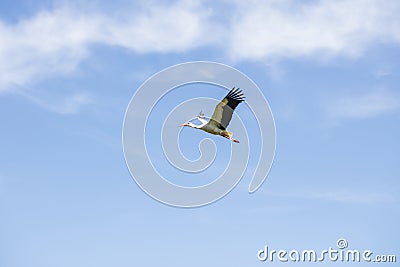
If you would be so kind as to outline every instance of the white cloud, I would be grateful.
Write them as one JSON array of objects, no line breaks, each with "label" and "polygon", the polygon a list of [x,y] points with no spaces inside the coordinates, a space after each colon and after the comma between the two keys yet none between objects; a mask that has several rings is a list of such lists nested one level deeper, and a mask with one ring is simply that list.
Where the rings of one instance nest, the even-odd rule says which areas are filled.
[{"label": "white cloud", "polygon": [[96,33],[87,29],[95,28],[98,23],[95,19],[87,19],[81,16],[71,16],[67,10],[57,10],[52,12],[44,12],[38,13],[35,17],[20,21],[14,25],[8,25],[0,22],[0,37],[2,41],[0,47],[0,71],[2,74],[0,80],[0,91],[12,88],[16,85],[24,85],[44,77],[53,75],[57,73],[66,73],[75,69],[78,63],[83,59],[87,52],[87,45]]},{"label": "white cloud", "polygon": [[63,114],[70,114],[78,112],[81,107],[90,103],[91,99],[87,93],[66,92],[56,95],[32,89],[31,85],[43,79],[72,72],[88,53],[88,45],[93,39],[98,38],[98,33],[92,29],[99,27],[101,20],[97,17],[87,18],[80,14],[73,15],[69,9],[60,9],[50,12],[40,12],[33,17],[22,20],[14,25],[8,25],[0,22],[0,37],[2,41],[0,45],[0,92],[13,90],[13,92],[23,96],[27,99],[48,110]]},{"label": "white cloud", "polygon": [[198,10],[196,5],[192,5],[185,2],[178,3],[166,6],[159,6],[154,8],[125,11],[120,12],[121,17],[110,17],[103,13],[86,12],[72,8],[60,8],[55,10],[38,12],[35,16],[21,20],[15,24],[8,24],[0,21],[0,77],[0,92],[9,90],[14,87],[23,86],[41,79],[58,74],[66,74],[76,69],[79,64],[87,55],[92,44],[118,45],[138,53],[155,52],[182,52],[203,45],[209,41],[200,37],[205,34],[207,10]]},{"label": "white cloud", "polygon": [[188,2],[179,2],[174,5],[164,6],[153,6],[127,20],[115,20],[109,21],[102,34],[103,38],[98,41],[113,45],[117,45],[125,47],[139,53],[154,52],[183,52],[203,45],[209,42],[207,38],[200,38],[206,34],[207,24],[207,17],[209,13],[206,9],[201,8]]},{"label": "white cloud", "polygon": [[232,35],[236,41],[232,42],[231,53],[233,58],[240,59],[247,59],[258,60],[262,58],[274,58],[307,56],[324,57],[337,55],[352,56],[357,56],[363,53],[372,42],[400,42],[400,19],[398,15],[400,10],[400,3],[396,1],[360,0],[351,0],[329,1],[330,0],[299,2],[285,0],[281,1],[248,1],[240,5],[239,11],[234,18],[232,24]]},{"label": "white cloud", "polygon": [[374,117],[383,114],[394,112],[400,109],[400,96],[385,90],[377,90],[368,92],[358,95],[352,95],[344,97],[334,100],[329,104],[327,106],[327,110],[330,116],[336,118],[365,118]]},{"label": "white cloud", "polygon": [[[206,2],[191,3],[187,1],[178,1],[166,4],[154,3],[148,6],[145,2],[124,8],[114,8],[113,12],[86,7],[65,6],[51,10],[43,10],[30,17],[26,17],[14,23],[0,21],[0,93],[23,87],[30,87],[38,82],[55,76],[68,74],[76,70],[81,62],[89,55],[93,45],[97,44],[123,47],[135,53],[180,53],[211,45],[225,56],[235,60],[249,60],[262,61],[305,56],[324,58],[331,56],[361,56],[373,43],[400,43],[400,2],[396,1],[361,0],[319,1],[296,2],[291,0],[275,1],[253,1],[249,2],[235,1],[217,5]],[[380,107],[369,107],[378,111]],[[224,17],[228,12],[230,17]]]}]

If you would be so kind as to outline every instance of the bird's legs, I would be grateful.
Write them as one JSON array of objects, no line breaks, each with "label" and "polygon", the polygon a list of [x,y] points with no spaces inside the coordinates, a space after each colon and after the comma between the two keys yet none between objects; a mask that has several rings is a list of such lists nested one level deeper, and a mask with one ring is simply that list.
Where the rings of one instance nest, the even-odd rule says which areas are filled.
[{"label": "bird's legs", "polygon": [[221,136],[222,136],[236,143],[240,143],[239,140],[232,138],[232,133],[227,131],[223,131],[221,134]]}]

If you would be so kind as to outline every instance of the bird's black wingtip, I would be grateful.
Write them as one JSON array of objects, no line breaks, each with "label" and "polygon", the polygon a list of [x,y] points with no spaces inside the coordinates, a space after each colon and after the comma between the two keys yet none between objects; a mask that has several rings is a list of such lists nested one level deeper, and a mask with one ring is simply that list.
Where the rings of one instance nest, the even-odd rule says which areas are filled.
[{"label": "bird's black wingtip", "polygon": [[245,101],[245,97],[242,91],[238,86],[238,88],[234,87],[228,92],[227,97],[241,102],[244,101]]}]

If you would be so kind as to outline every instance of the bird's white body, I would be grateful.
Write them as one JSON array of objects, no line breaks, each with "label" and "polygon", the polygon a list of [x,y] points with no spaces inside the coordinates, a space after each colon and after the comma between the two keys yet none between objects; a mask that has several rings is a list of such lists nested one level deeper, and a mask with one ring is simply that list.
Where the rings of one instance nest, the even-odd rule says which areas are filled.
[{"label": "bird's white body", "polygon": [[198,117],[197,118],[203,123],[200,125],[196,125],[190,122],[187,123],[182,126],[187,126],[193,128],[199,129],[211,134],[216,135],[220,135],[231,140],[235,142],[240,142],[237,140],[232,138],[232,133],[225,130],[223,130],[219,128],[214,124],[209,121],[207,121]]},{"label": "bird's white body", "polygon": [[198,126],[199,128],[200,129],[211,134],[218,135],[223,131],[214,125],[209,123],[209,121],[205,120],[201,115],[200,113],[198,117],[197,115],[197,118],[202,124]]},{"label": "bird's white body", "polygon": [[220,129],[211,124],[210,124],[206,123],[208,124],[203,125],[200,129],[211,134],[218,135],[220,135],[223,130]]}]

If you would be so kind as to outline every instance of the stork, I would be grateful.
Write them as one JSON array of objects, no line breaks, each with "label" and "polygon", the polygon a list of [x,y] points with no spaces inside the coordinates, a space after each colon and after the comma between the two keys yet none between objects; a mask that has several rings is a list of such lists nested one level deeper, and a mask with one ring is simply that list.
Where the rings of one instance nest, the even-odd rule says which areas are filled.
[{"label": "stork", "polygon": [[230,122],[235,108],[239,105],[238,104],[245,100],[245,98],[242,92],[239,88],[233,87],[225,97],[215,108],[213,115],[209,121],[205,120],[204,114],[200,113],[197,118],[201,123],[201,125],[196,125],[190,122],[185,123],[180,125],[202,130],[211,134],[219,135],[239,144],[239,140],[232,138],[233,133],[226,130],[226,129]]}]

